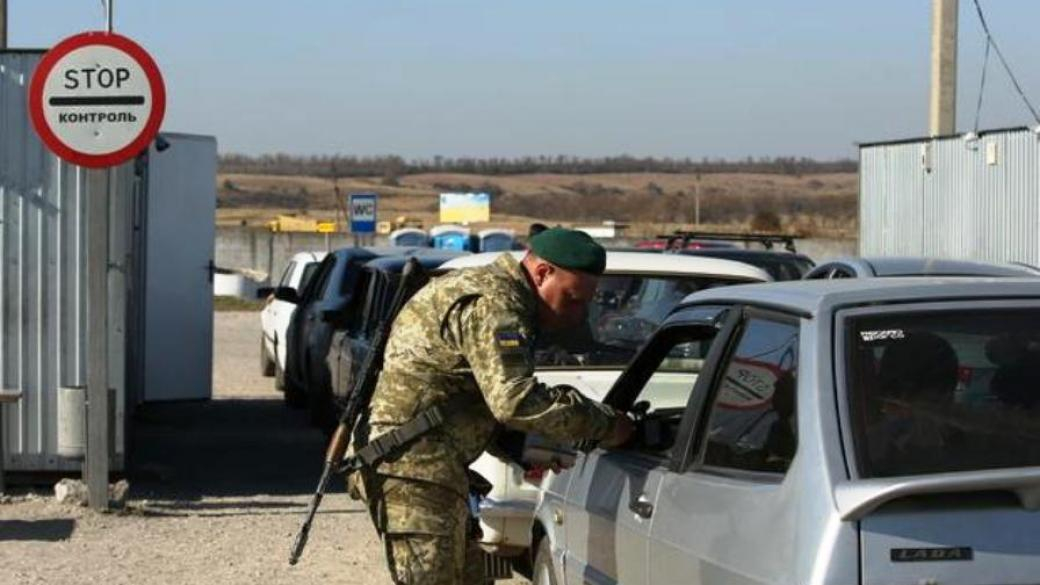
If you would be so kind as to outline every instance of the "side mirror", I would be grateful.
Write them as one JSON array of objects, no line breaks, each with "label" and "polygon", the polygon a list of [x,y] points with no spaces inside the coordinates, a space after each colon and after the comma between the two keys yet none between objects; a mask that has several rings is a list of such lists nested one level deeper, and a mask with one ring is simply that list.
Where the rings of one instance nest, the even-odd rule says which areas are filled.
[{"label": "side mirror", "polygon": [[300,299],[295,289],[288,287],[284,287],[280,286],[273,289],[272,293],[276,299],[293,304],[299,304]]},{"label": "side mirror", "polygon": [[256,290],[256,299],[265,299],[271,295],[274,291],[274,287],[261,287]]}]

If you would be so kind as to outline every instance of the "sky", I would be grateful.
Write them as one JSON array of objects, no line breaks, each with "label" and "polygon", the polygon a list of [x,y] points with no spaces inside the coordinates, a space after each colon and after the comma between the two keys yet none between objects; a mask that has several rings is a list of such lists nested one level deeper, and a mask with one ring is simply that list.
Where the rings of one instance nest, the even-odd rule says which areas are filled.
[{"label": "sky", "polygon": [[[591,157],[617,155],[727,158],[798,156],[832,159],[856,156],[856,143],[927,135],[931,0],[642,0],[638,2],[614,0],[349,0],[116,0],[115,30],[140,42],[157,60],[167,84],[168,108],[163,130],[217,135],[221,152],[360,155],[397,154],[409,159],[443,156],[504,157],[547,154]],[[10,47],[47,48],[70,34],[105,27],[101,0],[8,0]],[[1040,14],[1038,0],[982,0],[990,28],[1031,101],[1040,104],[1040,37],[1034,33]],[[973,129],[985,41],[971,0],[960,0],[958,131]],[[980,128],[1036,125],[996,60],[991,58]]]}]

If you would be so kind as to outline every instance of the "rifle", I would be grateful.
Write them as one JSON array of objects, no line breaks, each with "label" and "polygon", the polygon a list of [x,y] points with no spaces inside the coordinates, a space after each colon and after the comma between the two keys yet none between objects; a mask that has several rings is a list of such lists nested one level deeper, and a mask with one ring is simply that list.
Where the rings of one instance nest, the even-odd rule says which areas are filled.
[{"label": "rifle", "polygon": [[358,419],[369,403],[383,365],[383,356],[393,321],[406,302],[429,281],[429,276],[415,258],[410,258],[404,266],[394,296],[388,309],[382,317],[374,335],[371,348],[362,364],[336,429],[326,451],[323,471],[306,516],[294,541],[289,558],[290,565],[295,565],[299,559],[307,542],[314,518],[334,473],[344,469],[342,463]]}]

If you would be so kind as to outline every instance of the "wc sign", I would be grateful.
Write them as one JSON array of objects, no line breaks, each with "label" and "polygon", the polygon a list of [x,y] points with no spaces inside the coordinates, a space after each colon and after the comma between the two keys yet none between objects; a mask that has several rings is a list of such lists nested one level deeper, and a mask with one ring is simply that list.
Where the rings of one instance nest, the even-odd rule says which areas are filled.
[{"label": "wc sign", "polygon": [[129,38],[114,33],[88,32],[66,38],[45,54],[34,73],[29,90],[30,116],[35,129],[45,144],[63,160],[86,167],[97,168],[115,166],[140,154],[157,134],[165,112],[165,87],[157,65],[145,50]]},{"label": "wc sign", "polygon": [[373,193],[350,193],[349,198],[350,220],[352,233],[374,233],[376,225],[377,194]]}]

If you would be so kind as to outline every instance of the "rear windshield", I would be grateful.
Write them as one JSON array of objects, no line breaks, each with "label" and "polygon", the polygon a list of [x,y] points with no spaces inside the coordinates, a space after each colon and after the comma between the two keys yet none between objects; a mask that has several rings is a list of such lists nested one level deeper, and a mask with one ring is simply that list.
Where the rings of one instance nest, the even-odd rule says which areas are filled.
[{"label": "rear windshield", "polygon": [[882,477],[1040,465],[1040,345],[1040,310],[983,310],[979,311],[892,315],[855,319],[851,328],[847,367],[849,401],[858,467],[863,477]]},{"label": "rear windshield", "polygon": [[558,367],[588,367],[623,368],[679,302],[691,293],[711,288],[742,283],[734,280],[713,277],[673,276],[607,275],[601,278],[594,300],[589,304],[587,317],[583,326],[563,332],[541,334],[536,347],[536,364],[539,368]]}]

